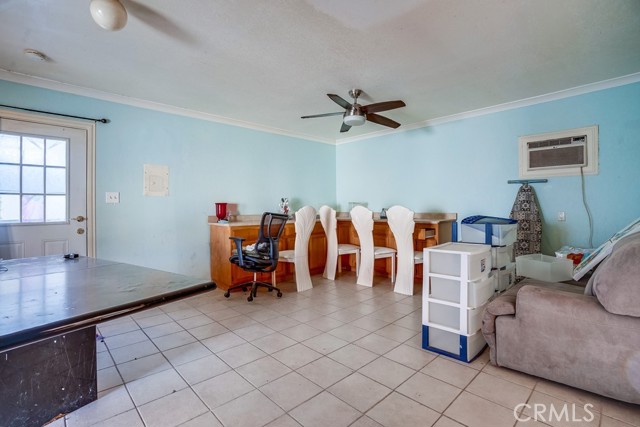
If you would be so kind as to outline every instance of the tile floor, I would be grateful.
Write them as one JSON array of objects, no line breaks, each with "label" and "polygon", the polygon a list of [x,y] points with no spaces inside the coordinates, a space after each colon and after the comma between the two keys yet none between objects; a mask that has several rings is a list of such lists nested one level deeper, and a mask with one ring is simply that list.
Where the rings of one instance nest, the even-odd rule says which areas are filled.
[{"label": "tile floor", "polygon": [[[98,343],[98,400],[52,423],[49,427],[113,426],[137,427],[296,426],[315,427],[430,426],[439,427],[566,426],[621,427],[640,426],[640,407],[622,403],[516,372],[491,366],[486,351],[472,363],[465,364],[421,349],[421,296],[406,297],[394,293],[387,279],[377,278],[373,288],[357,286],[353,275],[346,273],[334,282],[313,276],[314,289],[297,294],[292,283],[282,284],[284,295],[280,300],[265,292],[249,303],[243,295],[236,293],[226,300],[220,290],[98,325],[104,341]],[[519,422],[514,415],[514,406],[525,404],[554,404],[558,411],[567,403],[582,422],[535,421]],[[532,414],[526,407],[519,416],[525,421]]]}]

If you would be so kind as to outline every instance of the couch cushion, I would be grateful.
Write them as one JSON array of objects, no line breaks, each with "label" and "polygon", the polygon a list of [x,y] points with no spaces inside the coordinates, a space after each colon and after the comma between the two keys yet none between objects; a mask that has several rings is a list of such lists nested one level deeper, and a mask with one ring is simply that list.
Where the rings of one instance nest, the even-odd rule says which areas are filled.
[{"label": "couch cushion", "polygon": [[617,242],[608,258],[598,267],[590,280],[594,294],[602,305],[608,312],[616,314],[640,317],[640,233],[635,233]]}]

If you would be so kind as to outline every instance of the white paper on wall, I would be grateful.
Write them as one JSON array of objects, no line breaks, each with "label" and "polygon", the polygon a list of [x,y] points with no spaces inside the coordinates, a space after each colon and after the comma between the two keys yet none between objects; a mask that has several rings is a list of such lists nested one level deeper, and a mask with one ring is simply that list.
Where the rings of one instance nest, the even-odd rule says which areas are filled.
[{"label": "white paper on wall", "polygon": [[167,165],[144,164],[144,196],[152,196],[165,197],[169,195],[169,169]]}]

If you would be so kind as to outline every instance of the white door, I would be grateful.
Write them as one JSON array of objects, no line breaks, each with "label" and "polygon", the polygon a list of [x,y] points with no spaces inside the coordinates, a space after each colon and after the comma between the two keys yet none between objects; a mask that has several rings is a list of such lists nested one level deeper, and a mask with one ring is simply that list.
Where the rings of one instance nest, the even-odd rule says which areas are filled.
[{"label": "white door", "polygon": [[6,259],[72,253],[87,255],[87,130],[4,118],[0,116],[0,258]]}]

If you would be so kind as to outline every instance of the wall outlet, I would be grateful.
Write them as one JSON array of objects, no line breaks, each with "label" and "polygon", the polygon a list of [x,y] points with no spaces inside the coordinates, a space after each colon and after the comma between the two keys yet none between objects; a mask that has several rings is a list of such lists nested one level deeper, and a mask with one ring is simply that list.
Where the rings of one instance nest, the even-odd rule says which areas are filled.
[{"label": "wall outlet", "polygon": [[106,203],[111,204],[117,204],[120,202],[119,197],[119,192],[106,192]]},{"label": "wall outlet", "polygon": [[566,216],[564,211],[559,211],[557,215],[557,220],[561,222],[565,221],[566,220]]}]

